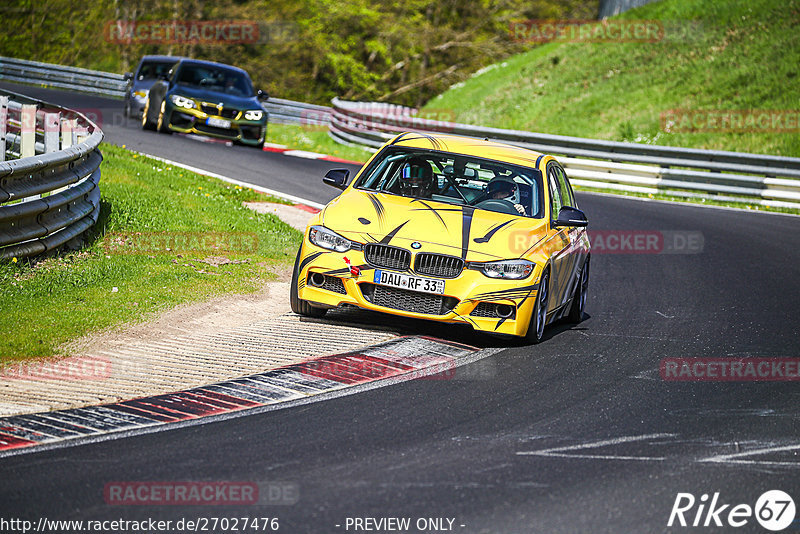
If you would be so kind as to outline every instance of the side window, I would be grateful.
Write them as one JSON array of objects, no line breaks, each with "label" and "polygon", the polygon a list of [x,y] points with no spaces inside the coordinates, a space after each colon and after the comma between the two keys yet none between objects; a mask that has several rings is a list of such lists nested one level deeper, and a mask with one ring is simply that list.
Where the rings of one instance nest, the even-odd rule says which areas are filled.
[{"label": "side window", "polygon": [[550,193],[551,209],[551,219],[554,220],[558,217],[558,214],[563,204],[559,190],[558,183],[558,178],[555,172],[555,167],[551,165],[548,169],[548,181]]},{"label": "side window", "polygon": [[565,172],[563,168],[559,166],[553,166],[558,177],[558,184],[563,206],[568,206],[577,208],[577,205],[575,204],[574,195]]}]

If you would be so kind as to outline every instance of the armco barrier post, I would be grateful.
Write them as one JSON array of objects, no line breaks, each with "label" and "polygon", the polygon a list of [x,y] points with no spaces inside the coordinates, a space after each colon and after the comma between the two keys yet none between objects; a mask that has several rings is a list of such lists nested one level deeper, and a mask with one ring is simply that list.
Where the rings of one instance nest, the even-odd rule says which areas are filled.
[{"label": "armco barrier post", "polygon": [[36,113],[37,105],[25,104],[21,106],[20,121],[20,158],[33,157],[35,154],[35,139]]},{"label": "armco barrier post", "polygon": [[62,150],[73,146],[73,135],[72,120],[64,118],[61,118],[61,146]]},{"label": "armco barrier post", "polygon": [[6,96],[0,96],[0,161],[5,161],[6,151],[6,137],[8,117],[8,106],[9,98]]},{"label": "armco barrier post", "polygon": [[44,113],[44,149],[45,153],[55,152],[59,150],[59,125],[60,113]]},{"label": "armco barrier post", "polygon": [[73,144],[78,144],[84,142],[89,135],[88,129],[86,125],[80,124],[79,119],[73,119]]}]

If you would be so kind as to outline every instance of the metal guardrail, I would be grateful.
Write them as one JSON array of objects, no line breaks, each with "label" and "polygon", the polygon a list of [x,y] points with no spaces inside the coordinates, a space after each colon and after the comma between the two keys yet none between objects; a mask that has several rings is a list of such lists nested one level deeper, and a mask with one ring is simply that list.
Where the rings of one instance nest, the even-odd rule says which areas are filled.
[{"label": "metal guardrail", "polygon": [[103,138],[103,132],[83,115],[77,112],[31,99],[22,95],[2,90],[0,94],[0,260],[31,256],[55,249],[69,242],[74,242],[97,221],[100,209],[100,193],[99,188],[101,155],[98,147]]},{"label": "metal guardrail", "polygon": [[602,19],[620,14],[631,9],[645,5],[652,2],[654,0],[600,0],[598,19]]},{"label": "metal guardrail", "polygon": [[329,124],[332,108],[323,106],[288,100],[271,97],[265,102],[261,104],[269,114],[269,120],[272,122],[288,124],[300,124],[314,126],[325,126]]},{"label": "metal guardrail", "polygon": [[[106,72],[24,60],[0,56],[0,79],[15,82],[39,84],[75,91],[84,92],[115,98],[124,98],[128,83],[123,75]],[[271,98],[266,102],[262,103],[262,107],[269,113],[270,121],[278,123],[297,124],[306,124],[316,126],[328,124],[331,111],[330,107],[322,106],[278,98]]]},{"label": "metal guardrail", "polygon": [[800,209],[800,158],[616,142],[467,125],[412,117],[415,109],[389,104],[344,101],[334,98],[329,134],[339,142],[376,148],[398,133],[404,131],[452,134],[480,138],[489,138],[541,152],[557,155],[567,170],[573,184],[580,186],[652,194],[660,193],[675,196]]},{"label": "metal guardrail", "polygon": [[70,90],[74,90],[117,98],[124,98],[127,82],[123,75],[99,71],[24,60],[0,56],[0,79],[14,82],[33,83],[46,85]]},{"label": "metal guardrail", "polygon": [[[330,135],[337,141],[376,148],[400,131],[440,132],[479,138],[487,137],[534,150],[560,156],[575,185],[648,194],[665,193],[674,196],[755,204],[800,209],[800,158],[616,142],[485,127],[415,118],[413,109],[390,104],[350,102],[334,99],[332,108],[271,97],[263,106],[273,122],[328,126]],[[125,82],[123,75],[0,57],[0,79],[30,83],[40,83],[71,90],[85,91],[116,97],[124,96]]]}]

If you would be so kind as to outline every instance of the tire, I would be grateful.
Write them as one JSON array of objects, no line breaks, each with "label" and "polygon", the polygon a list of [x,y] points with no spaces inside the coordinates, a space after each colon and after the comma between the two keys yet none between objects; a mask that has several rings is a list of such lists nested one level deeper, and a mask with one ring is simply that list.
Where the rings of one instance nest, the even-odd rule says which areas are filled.
[{"label": "tire", "polygon": [[327,312],[327,308],[318,308],[314,307],[306,301],[299,298],[298,291],[298,284],[300,256],[300,250],[298,250],[297,256],[294,265],[290,287],[290,306],[292,311],[298,315],[310,317],[323,317]]},{"label": "tire", "polygon": [[148,98],[145,103],[142,114],[142,130],[155,130],[155,126],[149,119],[150,98]]},{"label": "tire", "polygon": [[576,287],[571,306],[568,316],[568,320],[572,323],[576,324],[582,322],[587,297],[589,278],[589,260],[588,257],[581,272],[580,280]]},{"label": "tire", "polygon": [[165,133],[170,134],[173,132],[169,128],[164,122],[164,115],[165,111],[166,101],[162,101],[157,120],[156,129],[159,133]]},{"label": "tire", "polygon": [[532,344],[538,344],[542,339],[547,317],[547,300],[549,297],[549,269],[543,273],[540,280],[537,294],[527,333],[525,337],[526,341]]}]

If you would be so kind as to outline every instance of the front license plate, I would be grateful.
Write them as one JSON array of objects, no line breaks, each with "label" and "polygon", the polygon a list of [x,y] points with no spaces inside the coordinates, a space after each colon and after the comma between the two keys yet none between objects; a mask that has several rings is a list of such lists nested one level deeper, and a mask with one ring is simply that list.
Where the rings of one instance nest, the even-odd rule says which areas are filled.
[{"label": "front license plate", "polygon": [[227,120],[211,117],[206,119],[206,124],[210,126],[224,128],[231,128],[231,122]]},{"label": "front license plate", "polygon": [[374,275],[374,283],[382,285],[422,292],[437,294],[443,294],[445,289],[445,281],[414,276],[389,271],[375,270]]}]

